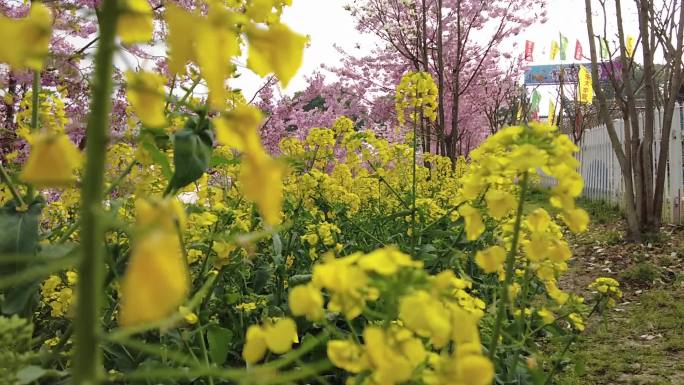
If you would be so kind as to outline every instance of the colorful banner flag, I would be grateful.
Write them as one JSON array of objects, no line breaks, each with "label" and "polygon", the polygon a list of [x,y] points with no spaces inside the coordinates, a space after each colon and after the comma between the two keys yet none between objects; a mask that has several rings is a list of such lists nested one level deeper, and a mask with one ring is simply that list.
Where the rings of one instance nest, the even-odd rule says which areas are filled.
[{"label": "colorful banner flag", "polygon": [[634,53],[635,43],[635,38],[632,36],[628,36],[626,42],[626,52],[627,56],[631,58],[632,57]]},{"label": "colorful banner flag", "polygon": [[567,60],[567,58],[568,38],[564,36],[561,33],[560,38],[560,60]]},{"label": "colorful banner flag", "polygon": [[551,125],[553,125],[555,121],[556,106],[554,102],[551,100],[549,103],[548,122]]},{"label": "colorful banner flag", "polygon": [[605,38],[600,38],[600,45],[601,49],[600,53],[601,59],[608,59],[610,56],[608,42]]},{"label": "colorful banner flag", "polygon": [[530,115],[530,119],[533,121],[539,121],[539,115],[538,111],[533,111]]},{"label": "colorful banner flag", "polygon": [[557,41],[555,40],[554,39],[551,43],[550,58],[551,60],[555,60],[555,59],[559,52],[559,46]]},{"label": "colorful banner flag", "polygon": [[527,40],[526,39],[525,50],[525,60],[528,61],[533,61],[533,54],[534,46],[534,42]]},{"label": "colorful banner flag", "polygon": [[574,58],[579,61],[583,59],[583,50],[581,44],[579,40],[576,40],[575,51]]},{"label": "colorful banner flag", "polygon": [[593,96],[592,79],[591,75],[585,66],[580,66],[578,76],[579,80],[578,89],[578,102],[582,103],[591,104],[593,100]]},{"label": "colorful banner flag", "polygon": [[[578,78],[579,66],[583,65],[590,69],[591,62],[583,62],[585,63],[564,64],[530,65],[525,68],[524,82],[526,86],[545,85],[556,85],[560,84],[560,78],[562,74],[564,84],[578,83]],[[613,61],[606,61],[599,63],[599,82],[609,82],[614,76],[617,80],[621,78],[622,64],[618,59]]]},{"label": "colorful banner flag", "polygon": [[530,103],[530,110],[531,112],[535,112],[539,110],[539,105],[541,97],[540,93],[535,89],[532,93]]}]

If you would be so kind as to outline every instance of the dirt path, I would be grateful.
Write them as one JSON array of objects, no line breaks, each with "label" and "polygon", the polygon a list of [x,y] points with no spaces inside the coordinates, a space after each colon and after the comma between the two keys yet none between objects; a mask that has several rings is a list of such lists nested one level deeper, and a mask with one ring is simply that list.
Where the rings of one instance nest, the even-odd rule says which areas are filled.
[{"label": "dirt path", "polygon": [[572,238],[574,257],[562,282],[562,288],[587,295],[586,286],[599,276],[613,277],[620,281],[624,292],[624,300],[613,309],[591,320],[581,340],[571,351],[571,361],[576,365],[569,365],[557,383],[561,385],[620,385],[624,384],[645,385],[684,385],[684,228],[668,228],[657,238],[638,244],[624,242],[621,235],[621,220],[615,213],[593,212],[594,222],[588,232]]}]

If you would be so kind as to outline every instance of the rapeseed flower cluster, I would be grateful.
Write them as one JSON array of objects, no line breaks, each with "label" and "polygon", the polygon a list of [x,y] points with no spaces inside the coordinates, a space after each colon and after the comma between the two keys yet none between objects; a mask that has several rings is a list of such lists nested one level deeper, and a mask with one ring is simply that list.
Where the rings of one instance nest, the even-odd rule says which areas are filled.
[{"label": "rapeseed flower cluster", "polygon": [[401,81],[396,90],[395,108],[400,126],[403,126],[405,122],[405,111],[409,110],[410,122],[418,122],[421,117],[434,121],[437,117],[437,103],[438,89],[430,74],[426,72],[409,72],[403,76]]},{"label": "rapeseed flower cluster", "polygon": [[65,279],[58,275],[50,275],[41,285],[41,291],[42,303],[50,307],[50,315],[53,317],[62,317],[71,315],[72,308],[75,302],[75,286],[78,276],[76,272],[70,270],[65,273]]},{"label": "rapeseed flower cluster", "polygon": [[[327,356],[334,365],[354,375],[364,384],[393,385],[416,379],[428,384],[486,384],[492,381],[494,374],[493,364],[482,355],[478,323],[484,312],[485,303],[470,294],[471,283],[455,276],[453,272],[447,271],[431,276],[425,273],[420,262],[390,246],[367,254],[357,253],[341,258],[329,257],[315,265],[311,282],[294,287],[289,294],[289,307],[294,316],[304,316],[311,321],[323,322],[332,315],[339,313],[350,321],[358,317],[375,301],[381,298],[383,302],[396,302],[395,318],[367,322],[361,334],[363,341],[351,339],[332,339],[327,344]],[[402,280],[403,290],[388,289],[396,279]],[[448,349],[451,343],[456,349]]]},{"label": "rapeseed flower cluster", "polygon": [[597,291],[600,296],[607,298],[607,302],[606,303],[608,307],[614,307],[617,301],[621,299],[623,294],[620,288],[619,289],[620,285],[618,281],[612,278],[606,277],[599,277],[593,282],[589,285],[589,288]]}]

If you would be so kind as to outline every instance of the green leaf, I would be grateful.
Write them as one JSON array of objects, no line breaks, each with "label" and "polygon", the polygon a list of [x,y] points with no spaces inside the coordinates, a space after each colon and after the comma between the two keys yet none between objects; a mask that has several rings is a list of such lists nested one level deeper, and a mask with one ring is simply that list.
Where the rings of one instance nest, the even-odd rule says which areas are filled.
[{"label": "green leaf", "polygon": [[301,275],[295,275],[291,276],[288,280],[289,286],[295,286],[301,284],[307,283],[311,280],[312,276],[311,274],[299,274]]},{"label": "green leaf", "polygon": [[40,214],[43,206],[42,202],[37,202],[31,205],[27,211],[17,211],[13,201],[0,210],[0,254],[22,254],[33,255],[36,251],[38,239],[38,223]]},{"label": "green leaf", "polygon": [[16,373],[17,383],[20,384],[28,384],[37,380],[44,376],[48,371],[38,366],[32,365],[25,367],[21,369]]},{"label": "green leaf", "polygon": [[236,303],[242,298],[242,294],[238,293],[229,293],[225,295],[225,300],[228,305],[231,305]]},{"label": "green leaf", "polygon": [[253,277],[253,285],[254,293],[260,293],[263,291],[272,275],[272,270],[267,266],[262,266],[255,270]]},{"label": "green leaf", "polygon": [[[36,201],[25,211],[18,211],[13,201],[0,210],[0,255],[18,255],[25,256],[13,263],[5,264],[0,267],[0,277],[14,276],[34,263],[39,239],[38,232],[39,218],[43,206],[42,202]],[[38,289],[40,280],[35,278],[22,282],[18,282],[12,286],[6,286],[6,291],[1,305],[3,314],[8,315],[16,314],[22,311]]]},{"label": "green leaf", "polygon": [[146,140],[141,143],[142,146],[148,153],[154,162],[160,166],[163,174],[165,178],[169,179],[172,177],[173,173],[166,155],[153,143],[150,141]]},{"label": "green leaf", "polygon": [[170,183],[170,189],[175,190],[179,189],[191,183],[200,178],[209,167],[211,160],[213,141],[211,130],[205,130],[197,132],[191,128],[185,128],[174,135],[174,173]]},{"label": "green leaf", "polygon": [[223,364],[226,360],[230,345],[233,337],[233,333],[231,330],[214,325],[210,325],[207,330],[207,337],[209,348],[209,353],[213,362],[219,365]]},{"label": "green leaf", "polygon": [[230,159],[224,156],[220,155],[214,154],[211,159],[210,166],[211,168],[219,166],[235,165],[241,162],[236,158]]},{"label": "green leaf", "polygon": [[35,280],[12,287],[7,290],[1,305],[3,315],[12,315],[20,313],[26,306],[28,302],[36,293],[40,286],[41,279],[35,279]]},{"label": "green leaf", "polygon": [[276,266],[280,266],[283,265],[284,259],[283,261],[282,254],[282,241],[278,233],[274,233],[272,236],[273,248],[274,252],[273,259]]}]

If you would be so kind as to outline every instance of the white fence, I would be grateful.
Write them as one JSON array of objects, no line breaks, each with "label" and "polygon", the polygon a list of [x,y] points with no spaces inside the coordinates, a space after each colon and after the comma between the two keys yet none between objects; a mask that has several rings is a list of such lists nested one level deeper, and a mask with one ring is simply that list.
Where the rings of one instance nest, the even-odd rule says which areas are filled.
[{"label": "white fence", "polygon": [[[580,151],[578,155],[581,165],[580,171],[585,183],[583,196],[592,200],[602,200],[623,205],[624,186],[618,161],[613,151],[605,124],[585,131],[580,144]],[[684,105],[677,105],[674,112],[672,128],[669,140],[669,153],[665,184],[663,212],[663,223],[682,223],[682,203],[684,191],[683,181],[684,177],[684,170],[682,166],[682,133],[684,129]],[[653,167],[655,176],[655,169],[660,147],[663,116],[662,111],[656,111],[655,117],[653,153],[654,162]],[[624,121],[615,119],[614,124],[618,135],[622,143],[624,136]],[[551,178],[542,175],[541,184],[548,187],[555,185],[555,181]],[[643,113],[640,117],[639,126],[643,134]]]}]

